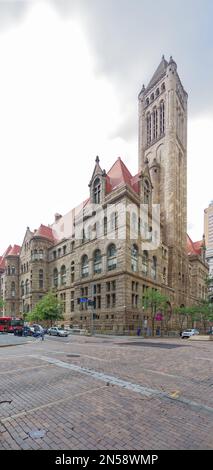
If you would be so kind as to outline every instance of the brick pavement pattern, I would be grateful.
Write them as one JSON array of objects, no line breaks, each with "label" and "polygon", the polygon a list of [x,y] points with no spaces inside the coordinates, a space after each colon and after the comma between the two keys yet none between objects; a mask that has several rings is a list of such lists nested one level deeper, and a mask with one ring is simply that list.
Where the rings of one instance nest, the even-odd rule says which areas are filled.
[{"label": "brick pavement pattern", "polygon": [[[192,342],[180,339],[139,340],[123,338],[76,337],[66,338],[49,338],[43,342],[38,341],[19,346],[1,349],[0,374],[0,449],[50,449],[71,450],[110,449],[115,450],[130,449],[134,450],[185,449],[213,449],[213,396],[212,392],[213,342]],[[31,432],[44,431],[42,438],[35,437]],[[129,388],[125,387],[125,383],[130,383]],[[150,393],[144,393],[148,388]]]}]

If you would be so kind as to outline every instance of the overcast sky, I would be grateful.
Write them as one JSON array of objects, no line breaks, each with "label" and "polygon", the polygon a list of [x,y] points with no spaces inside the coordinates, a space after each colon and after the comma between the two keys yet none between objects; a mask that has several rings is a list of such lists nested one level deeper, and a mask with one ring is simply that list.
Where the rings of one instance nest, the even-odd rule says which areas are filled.
[{"label": "overcast sky", "polygon": [[88,185],[93,169],[96,155],[100,156],[101,167],[107,170],[120,155],[133,174],[137,172],[137,96],[143,83],[147,84],[165,53],[167,60],[171,54],[178,65],[178,71],[184,86],[189,95],[188,155],[188,231],[194,240],[202,239],[203,230],[203,210],[213,198],[213,157],[212,146],[213,124],[213,34],[212,24],[213,4],[212,0],[152,0],[148,1],[140,0],[0,0],[0,172],[1,210],[0,255],[9,244],[21,244],[28,225],[33,230],[42,223],[49,224],[53,222],[55,211],[64,214],[88,196]]}]

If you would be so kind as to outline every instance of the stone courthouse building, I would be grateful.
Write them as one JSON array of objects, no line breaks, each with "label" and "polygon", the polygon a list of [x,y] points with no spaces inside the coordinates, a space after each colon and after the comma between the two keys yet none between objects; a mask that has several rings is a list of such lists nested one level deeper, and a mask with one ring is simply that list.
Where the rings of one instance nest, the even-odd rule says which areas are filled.
[{"label": "stone courthouse building", "polygon": [[[167,295],[170,300],[171,307],[197,303],[206,297],[206,287],[205,280],[209,268],[205,260],[205,239],[195,243],[187,236],[187,96],[179,77],[176,64],[171,57],[168,63],[163,56],[161,61],[147,87],[143,86],[138,98],[139,106],[139,158],[138,173],[133,176],[120,157],[107,172],[102,168],[102,162],[96,157],[95,166],[89,182],[88,199],[64,216],[56,213],[54,223],[48,226],[42,225],[33,232],[27,228],[22,246],[9,247],[0,259],[1,294],[5,302],[4,315],[18,315],[31,311],[36,304],[48,291],[52,290],[63,303],[65,323],[89,329],[95,312],[94,324],[95,330],[121,332],[134,330],[148,325],[149,313],[142,308],[142,298],[147,289],[155,289]],[[94,302],[92,307],[86,302],[81,299],[88,299]],[[152,208],[160,208],[159,213]]]}]

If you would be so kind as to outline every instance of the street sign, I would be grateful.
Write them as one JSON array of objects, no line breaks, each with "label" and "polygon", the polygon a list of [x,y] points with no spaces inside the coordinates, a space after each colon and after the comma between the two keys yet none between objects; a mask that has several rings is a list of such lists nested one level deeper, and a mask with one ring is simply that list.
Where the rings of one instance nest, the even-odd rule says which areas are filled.
[{"label": "street sign", "polygon": [[86,303],[88,300],[88,298],[86,297],[81,297],[80,299],[80,303]]}]

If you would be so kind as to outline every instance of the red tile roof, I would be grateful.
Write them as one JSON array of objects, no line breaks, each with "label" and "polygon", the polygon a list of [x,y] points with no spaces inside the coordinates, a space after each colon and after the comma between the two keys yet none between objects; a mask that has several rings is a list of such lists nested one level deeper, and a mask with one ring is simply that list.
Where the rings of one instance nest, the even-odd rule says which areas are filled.
[{"label": "red tile roof", "polygon": [[18,245],[14,245],[7,254],[6,256],[19,256],[21,249],[22,248]]},{"label": "red tile roof", "polygon": [[5,268],[5,258],[8,254],[12,248],[11,244],[0,258],[0,269],[2,272]]},{"label": "red tile roof", "polygon": [[114,189],[120,186],[127,184],[136,192],[139,193],[139,187],[138,180],[139,182],[138,173],[137,175],[133,177],[128,169],[120,157],[118,157],[118,158],[109,171],[108,171],[106,179],[106,192],[109,193]]},{"label": "red tile roof", "polygon": [[41,224],[38,230],[35,231],[34,236],[40,237],[48,239],[53,242],[57,241],[56,240],[53,234],[53,231],[51,227],[46,226],[42,224]]},{"label": "red tile roof", "polygon": [[195,242],[193,242],[189,236],[188,234],[187,236],[187,254],[189,255],[193,255],[193,254],[197,255],[201,255],[201,251],[203,244],[203,240]]}]

